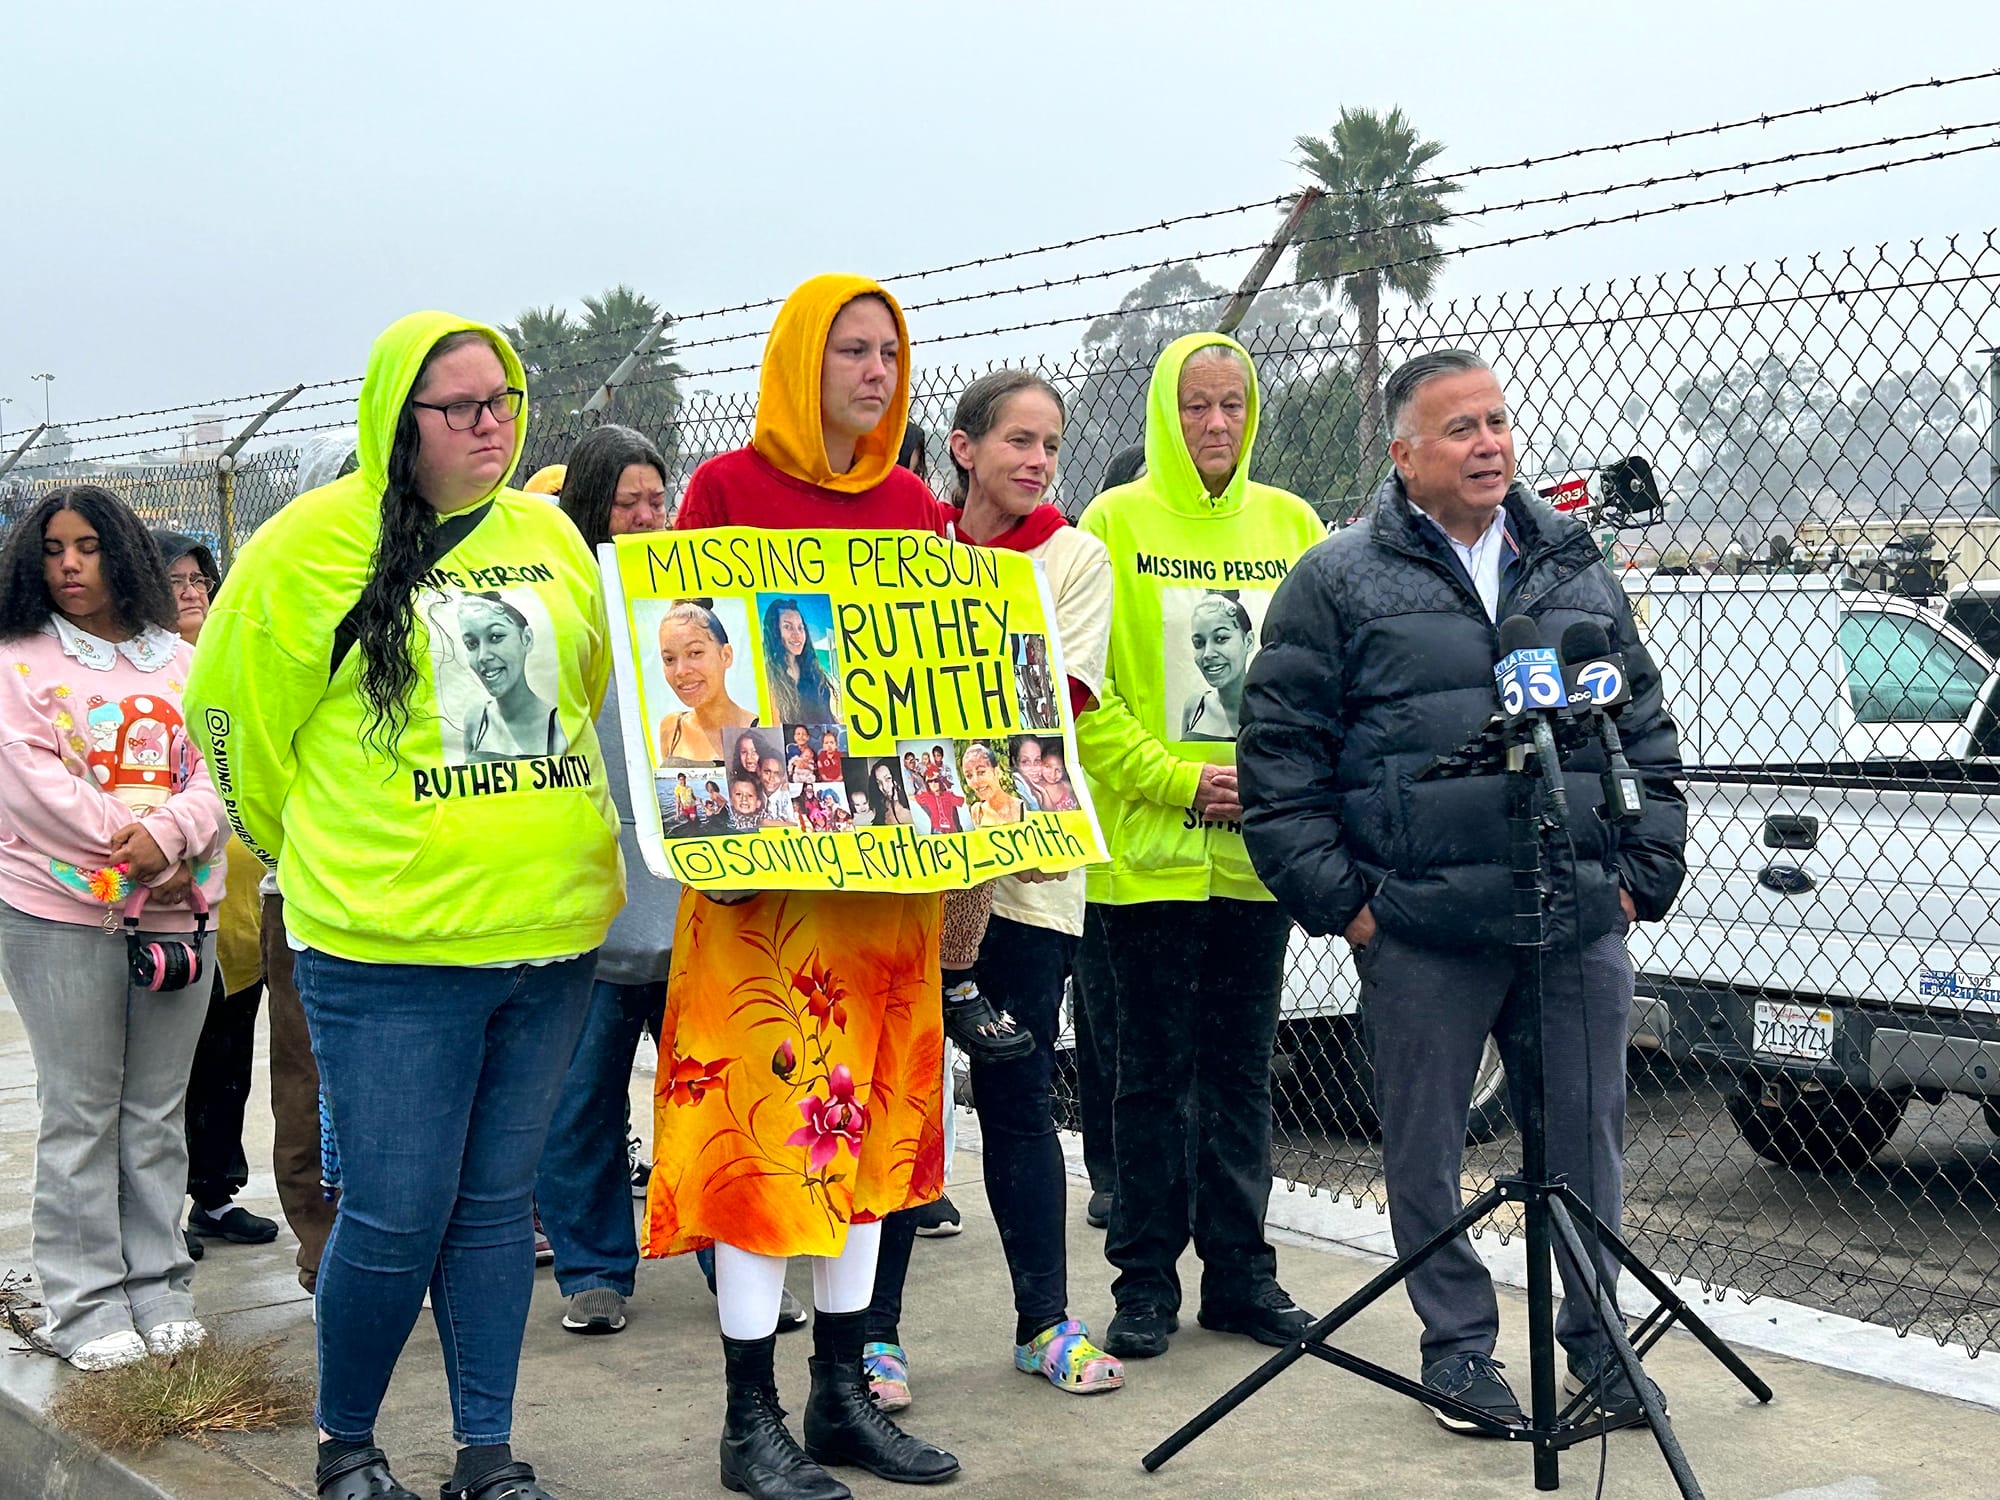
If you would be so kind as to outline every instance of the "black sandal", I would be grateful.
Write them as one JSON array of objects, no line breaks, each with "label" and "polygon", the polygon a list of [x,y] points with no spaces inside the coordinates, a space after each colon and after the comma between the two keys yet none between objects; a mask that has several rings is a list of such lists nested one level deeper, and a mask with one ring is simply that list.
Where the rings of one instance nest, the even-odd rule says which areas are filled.
[{"label": "black sandal", "polygon": [[972,1059],[987,1063],[1016,1062],[1032,1054],[1037,1046],[1033,1034],[1021,1029],[1009,1014],[996,1011],[974,982],[967,980],[956,984],[946,991],[943,1002],[944,1028],[948,1037]]},{"label": "black sandal", "polygon": [[440,1489],[440,1500],[555,1500],[537,1483],[535,1473],[530,1465],[517,1461],[493,1472],[482,1479],[477,1486],[455,1489],[448,1482]]},{"label": "black sandal", "polygon": [[400,1484],[389,1471],[385,1454],[380,1448],[371,1446],[346,1453],[315,1474],[316,1492],[320,1500],[418,1500],[416,1494]]}]

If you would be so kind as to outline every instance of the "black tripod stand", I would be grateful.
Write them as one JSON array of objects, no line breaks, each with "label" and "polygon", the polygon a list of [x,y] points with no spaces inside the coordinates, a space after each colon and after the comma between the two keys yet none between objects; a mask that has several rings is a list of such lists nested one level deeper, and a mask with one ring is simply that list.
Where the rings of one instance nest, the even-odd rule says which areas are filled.
[{"label": "black tripod stand", "polygon": [[[1640,1398],[1644,1414],[1613,1425],[1648,1425],[1684,1498],[1700,1500],[1702,1492],[1639,1359],[1677,1322],[1686,1328],[1761,1402],[1771,1401],[1772,1391],[1619,1236],[1599,1219],[1565,1181],[1549,1177],[1543,1091],[1543,963],[1547,891],[1543,845],[1554,824],[1542,814],[1527,725],[1495,718],[1470,745],[1425,769],[1424,779],[1506,773],[1514,903],[1512,938],[1528,1013],[1528,1042],[1517,1061],[1523,1118],[1518,1122],[1523,1156],[1521,1175],[1500,1180],[1465,1205],[1457,1217],[1408,1256],[1403,1256],[1144,1456],[1143,1468],[1154,1472],[1302,1356],[1310,1355],[1474,1425],[1491,1435],[1533,1444],[1535,1486],[1542,1491],[1559,1488],[1559,1454],[1570,1446],[1597,1438],[1606,1427],[1588,1391],[1558,1405],[1552,1251],[1557,1240],[1584,1282],[1617,1361]],[[1387,1293],[1429,1258],[1506,1203],[1521,1204],[1525,1222],[1531,1402],[1529,1423],[1515,1427],[1380,1365],[1325,1343],[1328,1336]],[[1586,1237],[1597,1242],[1656,1299],[1656,1307],[1627,1335],[1610,1294],[1598,1282],[1595,1258],[1586,1250]]]}]

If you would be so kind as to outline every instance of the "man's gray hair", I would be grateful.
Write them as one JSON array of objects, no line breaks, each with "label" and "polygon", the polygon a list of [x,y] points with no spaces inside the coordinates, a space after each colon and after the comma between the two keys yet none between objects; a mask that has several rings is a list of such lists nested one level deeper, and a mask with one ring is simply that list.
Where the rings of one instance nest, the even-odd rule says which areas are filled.
[{"label": "man's gray hair", "polygon": [[1385,418],[1392,436],[1407,439],[1413,435],[1405,429],[1404,419],[1419,389],[1431,381],[1449,375],[1473,371],[1488,371],[1491,367],[1477,354],[1465,349],[1449,348],[1428,352],[1406,361],[1392,372],[1385,385]]}]

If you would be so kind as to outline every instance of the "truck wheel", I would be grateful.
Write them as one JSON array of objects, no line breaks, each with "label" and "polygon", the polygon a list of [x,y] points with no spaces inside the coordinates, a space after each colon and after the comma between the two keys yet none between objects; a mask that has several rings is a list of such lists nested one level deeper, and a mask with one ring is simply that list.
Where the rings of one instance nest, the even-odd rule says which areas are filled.
[{"label": "truck wheel", "polygon": [[1886,1146],[1902,1119],[1908,1095],[1894,1091],[1858,1089],[1845,1083],[1832,1087],[1778,1073],[1765,1076],[1753,1070],[1742,1075],[1726,1102],[1744,1140],[1757,1155],[1769,1161],[1802,1170],[1854,1169],[1864,1165]]},{"label": "truck wheel", "polygon": [[[1371,1138],[1380,1133],[1373,1099],[1374,1075],[1359,1015],[1292,1023],[1287,1041],[1292,1066],[1280,1076],[1277,1098],[1278,1107],[1297,1127]],[[1493,1039],[1486,1039],[1468,1113],[1467,1143],[1484,1144],[1510,1128],[1505,1069]]]}]

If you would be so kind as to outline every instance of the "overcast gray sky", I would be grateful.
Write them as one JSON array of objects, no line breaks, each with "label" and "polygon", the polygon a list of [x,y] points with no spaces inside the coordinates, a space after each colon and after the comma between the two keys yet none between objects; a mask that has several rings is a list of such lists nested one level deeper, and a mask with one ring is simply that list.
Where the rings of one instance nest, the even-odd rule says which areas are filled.
[{"label": "overcast gray sky", "polygon": [[[1693,126],[2000,66],[1993,0],[1778,3],[1361,5],[1017,0],[1010,4],[548,4],[356,2],[330,7],[131,3],[15,6],[0,23],[0,384],[7,430],[41,415],[44,370],[60,422],[358,374],[373,334],[405,310],[434,305],[497,322],[625,280],[681,313],[779,294],[821,269],[884,275],[1282,193],[1297,181],[1292,137],[1326,130],[1343,104],[1404,108],[1454,169]],[[1990,228],[2000,216],[2000,151],[1452,260],[1438,295],[1558,286]],[[1922,92],[1776,127],[1477,179],[1455,201],[1458,208],[1961,123],[1989,123],[1952,144],[2000,138],[2000,80]],[[898,288],[908,300],[1244,244],[1269,231],[1273,216],[1256,214]],[[913,321],[919,363],[926,336],[1112,307],[1139,277],[934,311]],[[1721,183],[1464,222],[1446,232],[1457,245],[1718,189]],[[1081,325],[950,349],[952,360],[1071,346]],[[1851,165],[1829,160],[1750,175],[1746,187]],[[763,326],[762,315],[690,326],[691,337]],[[1204,264],[1210,279],[1234,283],[1249,256]],[[1862,162],[1937,149],[1927,143],[1855,156]],[[755,359],[748,342],[715,351],[729,365]]]}]

